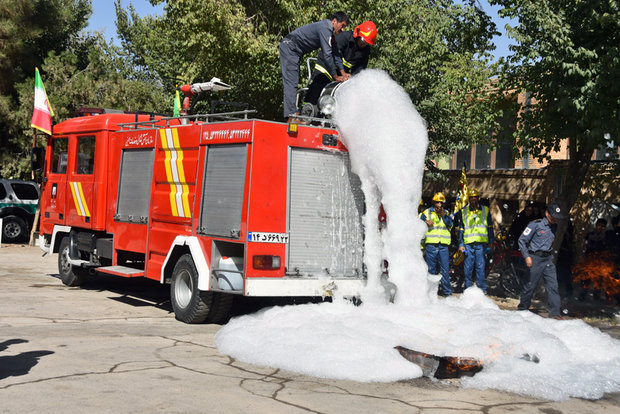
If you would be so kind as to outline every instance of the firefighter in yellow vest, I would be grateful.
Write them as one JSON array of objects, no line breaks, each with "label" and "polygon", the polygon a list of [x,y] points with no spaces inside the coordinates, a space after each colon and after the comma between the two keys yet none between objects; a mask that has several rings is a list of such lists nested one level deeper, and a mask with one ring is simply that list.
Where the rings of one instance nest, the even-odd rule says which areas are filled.
[{"label": "firefighter in yellow vest", "polygon": [[433,206],[427,209],[421,213],[420,217],[428,226],[428,230],[425,235],[425,241],[426,259],[429,273],[433,274],[437,274],[437,264],[439,264],[439,270],[442,276],[441,283],[441,291],[444,296],[448,296],[452,294],[449,271],[449,256],[448,247],[451,242],[451,230],[453,221],[449,214],[444,209],[445,197],[440,191],[433,196]]},{"label": "firefighter in yellow vest", "polygon": [[456,214],[455,219],[459,226],[459,250],[465,253],[464,270],[464,274],[465,278],[464,287],[469,288],[472,284],[472,274],[475,266],[476,274],[476,285],[486,293],[487,288],[485,277],[485,253],[488,248],[492,249],[494,240],[492,219],[488,207],[480,205],[480,195],[478,189],[471,189],[469,192],[469,204],[467,205]]}]

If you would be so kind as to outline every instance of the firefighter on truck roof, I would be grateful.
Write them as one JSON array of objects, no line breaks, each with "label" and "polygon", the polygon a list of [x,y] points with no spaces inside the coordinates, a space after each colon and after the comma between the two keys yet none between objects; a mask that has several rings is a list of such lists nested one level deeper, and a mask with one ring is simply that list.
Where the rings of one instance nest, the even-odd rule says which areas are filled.
[{"label": "firefighter on truck roof", "polygon": [[440,191],[433,196],[433,206],[421,213],[420,217],[428,226],[428,230],[425,235],[425,241],[426,259],[429,273],[433,274],[437,274],[437,262],[439,265],[439,270],[442,276],[441,281],[441,290],[443,295],[448,296],[452,294],[449,270],[449,256],[448,247],[451,242],[451,230],[453,221],[449,214],[444,209],[445,197]]},{"label": "firefighter on truck roof", "polygon": [[[335,36],[337,47],[341,56],[345,72],[352,75],[357,73],[367,67],[370,53],[370,45],[374,45],[377,35],[377,30],[375,24],[371,21],[365,21],[359,25],[352,31],[347,31]],[[335,80],[334,78],[326,68],[334,64],[325,60],[323,55],[320,55],[314,68],[312,80],[305,97],[305,102],[311,103],[316,105],[322,90],[326,85]]]},{"label": "firefighter on truck roof", "polygon": [[335,12],[330,19],[326,19],[300,27],[284,37],[279,47],[284,99],[284,116],[285,120],[292,114],[297,113],[296,100],[300,71],[299,66],[303,55],[321,48],[321,56],[325,62],[334,62],[327,65],[326,69],[335,80],[341,82],[349,78],[344,69],[343,63],[333,35],[339,34],[348,24],[349,18],[345,12]]}]

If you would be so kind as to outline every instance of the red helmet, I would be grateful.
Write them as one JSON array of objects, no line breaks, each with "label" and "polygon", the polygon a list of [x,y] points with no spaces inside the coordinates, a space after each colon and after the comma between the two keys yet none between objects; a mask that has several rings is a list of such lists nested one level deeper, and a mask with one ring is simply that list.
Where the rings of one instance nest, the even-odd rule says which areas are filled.
[{"label": "red helmet", "polygon": [[355,38],[360,37],[367,43],[371,45],[375,43],[377,35],[377,31],[376,26],[372,21],[365,21],[359,25],[355,28],[353,34]]}]

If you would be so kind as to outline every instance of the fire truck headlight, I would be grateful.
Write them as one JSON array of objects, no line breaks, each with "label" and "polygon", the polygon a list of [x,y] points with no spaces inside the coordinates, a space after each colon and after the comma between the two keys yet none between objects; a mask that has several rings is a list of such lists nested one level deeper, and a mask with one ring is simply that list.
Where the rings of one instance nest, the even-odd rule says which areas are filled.
[{"label": "fire truck headlight", "polygon": [[324,95],[319,98],[318,105],[321,112],[326,115],[330,115],[334,112],[335,106],[335,99],[333,96],[329,95]]},{"label": "fire truck headlight", "polygon": [[280,256],[260,255],[254,255],[252,261],[254,269],[265,270],[272,270],[279,269],[281,265]]}]

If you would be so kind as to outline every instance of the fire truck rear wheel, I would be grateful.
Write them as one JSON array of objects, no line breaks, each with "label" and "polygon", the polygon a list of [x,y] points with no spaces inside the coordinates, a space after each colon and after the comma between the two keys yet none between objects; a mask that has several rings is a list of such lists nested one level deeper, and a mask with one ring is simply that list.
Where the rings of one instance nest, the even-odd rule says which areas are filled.
[{"label": "fire truck rear wheel", "polygon": [[213,292],[209,291],[200,291],[198,288],[198,273],[192,258],[190,254],[184,254],[177,262],[173,270],[171,286],[171,300],[176,319],[186,323],[194,324],[203,323],[209,314],[213,300]]},{"label": "fire truck rear wheel", "polygon": [[70,242],[69,237],[64,237],[61,241],[59,249],[58,260],[59,275],[63,283],[68,286],[78,286],[82,284],[87,272],[85,269],[77,268],[69,263],[68,258],[68,254],[70,246]]},{"label": "fire truck rear wheel", "polygon": [[213,300],[211,312],[209,313],[208,320],[209,323],[223,324],[227,322],[230,317],[230,311],[232,306],[233,300],[233,295],[229,293],[217,292],[213,292],[214,295]]}]

